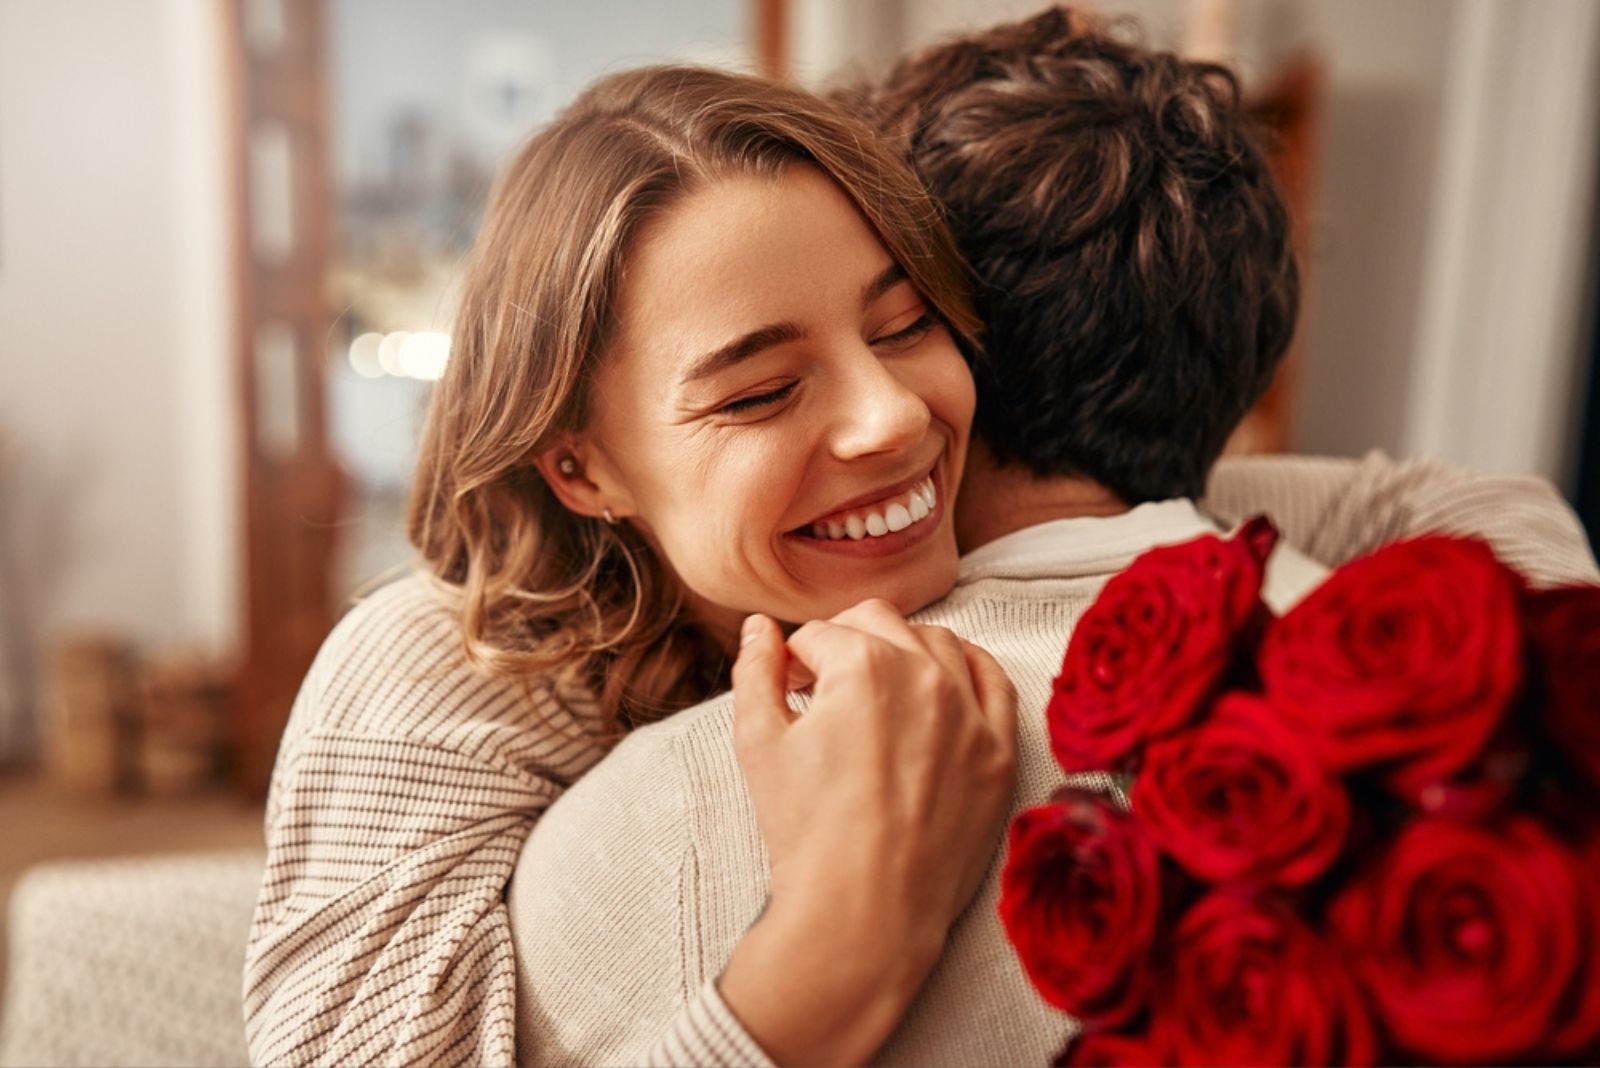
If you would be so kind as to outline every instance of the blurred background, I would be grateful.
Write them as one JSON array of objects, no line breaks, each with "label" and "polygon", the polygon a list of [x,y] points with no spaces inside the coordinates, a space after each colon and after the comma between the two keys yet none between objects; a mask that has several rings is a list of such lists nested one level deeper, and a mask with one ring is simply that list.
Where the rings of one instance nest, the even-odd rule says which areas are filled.
[{"label": "blurred background", "polygon": [[[0,0],[0,898],[19,869],[45,857],[254,844],[276,739],[309,658],[351,594],[409,558],[400,523],[423,404],[448,360],[455,285],[494,173],[519,142],[598,74],[662,58],[729,65],[821,85],[845,72],[879,71],[899,53],[961,30],[1033,13],[1038,0],[20,0]],[[1306,313],[1292,360],[1234,447],[1344,455],[1429,453],[1479,468],[1537,472],[1555,481],[1600,530],[1595,380],[1597,142],[1600,135],[1600,4],[1575,0],[1144,0],[1096,6],[1139,17],[1150,41],[1238,65],[1254,105],[1275,127],[1308,271]]]}]

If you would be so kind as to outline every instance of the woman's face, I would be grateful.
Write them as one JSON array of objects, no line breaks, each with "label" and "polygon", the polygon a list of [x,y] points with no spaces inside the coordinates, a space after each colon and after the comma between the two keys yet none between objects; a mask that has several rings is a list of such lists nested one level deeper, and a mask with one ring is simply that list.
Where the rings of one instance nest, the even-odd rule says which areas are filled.
[{"label": "woman's face", "polygon": [[777,177],[734,176],[709,183],[654,219],[637,235],[620,292],[615,339],[593,381],[590,421],[578,443],[586,476],[616,515],[639,526],[687,587],[697,616],[729,633],[743,616],[757,610],[791,622],[828,616],[869,596],[883,597],[908,613],[948,593],[958,573],[950,497],[960,481],[974,406],[973,380],[955,344],[843,193],[817,169],[796,164]]}]

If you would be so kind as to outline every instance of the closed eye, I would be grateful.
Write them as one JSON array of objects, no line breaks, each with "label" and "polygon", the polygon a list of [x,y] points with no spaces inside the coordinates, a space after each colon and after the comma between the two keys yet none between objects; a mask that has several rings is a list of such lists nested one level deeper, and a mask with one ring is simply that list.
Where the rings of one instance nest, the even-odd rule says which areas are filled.
[{"label": "closed eye", "polygon": [[924,312],[921,316],[906,327],[896,332],[873,339],[870,343],[875,346],[882,345],[894,346],[911,342],[919,339],[931,331],[937,324],[931,313]]},{"label": "closed eye", "polygon": [[797,382],[792,382],[780,388],[764,393],[738,398],[728,402],[716,410],[720,414],[737,414],[752,411],[778,403],[787,398],[796,388]]}]

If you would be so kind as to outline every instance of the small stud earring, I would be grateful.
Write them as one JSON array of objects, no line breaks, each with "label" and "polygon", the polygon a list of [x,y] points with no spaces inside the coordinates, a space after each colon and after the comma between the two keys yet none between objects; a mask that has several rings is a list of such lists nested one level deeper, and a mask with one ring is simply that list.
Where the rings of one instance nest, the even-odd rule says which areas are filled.
[{"label": "small stud earring", "polygon": [[568,454],[563,456],[558,460],[557,467],[558,471],[563,477],[570,478],[574,477],[578,474],[579,468],[577,460],[574,456]]},{"label": "small stud earring", "polygon": [[615,526],[617,523],[617,519],[609,507],[602,508],[602,515],[605,522],[609,525]]}]

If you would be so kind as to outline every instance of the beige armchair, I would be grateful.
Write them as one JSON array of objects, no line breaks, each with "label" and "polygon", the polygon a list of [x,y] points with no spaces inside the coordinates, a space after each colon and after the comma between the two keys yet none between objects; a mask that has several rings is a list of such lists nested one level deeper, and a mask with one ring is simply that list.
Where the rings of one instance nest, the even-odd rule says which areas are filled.
[{"label": "beige armchair", "polygon": [[214,1066],[247,1064],[242,1018],[241,981],[246,936],[265,858],[262,851],[251,850],[86,862],[55,862],[30,869],[14,888],[9,911],[6,977],[0,1015],[0,1066]]}]

